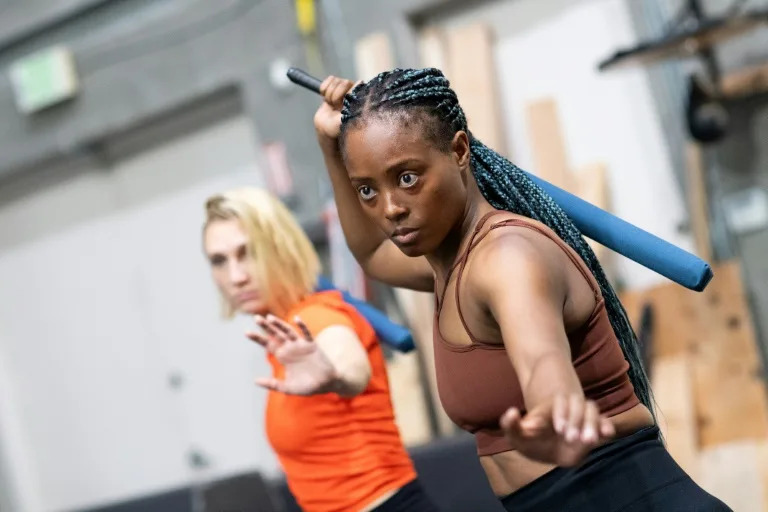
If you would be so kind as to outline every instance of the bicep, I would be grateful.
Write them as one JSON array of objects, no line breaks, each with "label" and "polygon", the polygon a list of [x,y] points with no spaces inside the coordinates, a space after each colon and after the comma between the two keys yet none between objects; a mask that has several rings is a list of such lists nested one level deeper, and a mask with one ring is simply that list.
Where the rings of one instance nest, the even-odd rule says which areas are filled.
[{"label": "bicep", "polygon": [[489,308],[500,329],[504,345],[521,383],[528,383],[540,362],[553,356],[570,362],[571,352],[561,313],[552,302],[543,297],[530,296],[518,297],[524,290],[510,288],[497,292],[498,297],[490,302]]},{"label": "bicep", "polygon": [[563,316],[563,306],[566,294],[561,274],[542,257],[535,248],[517,240],[490,251],[481,268],[494,268],[493,274],[487,273],[482,280],[483,297],[501,332],[503,342],[522,385],[529,381],[537,366],[546,359],[554,357],[562,362],[571,361],[571,353]]},{"label": "bicep", "polygon": [[380,246],[368,259],[363,266],[365,272],[371,277],[392,286],[428,292],[434,291],[434,272],[424,256],[410,257],[404,254],[393,242],[386,240]]}]

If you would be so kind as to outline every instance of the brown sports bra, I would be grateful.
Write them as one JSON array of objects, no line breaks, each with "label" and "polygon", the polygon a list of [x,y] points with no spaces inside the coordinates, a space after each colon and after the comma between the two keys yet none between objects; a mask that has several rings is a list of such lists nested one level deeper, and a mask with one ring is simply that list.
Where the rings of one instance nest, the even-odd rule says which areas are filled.
[{"label": "brown sports bra", "polygon": [[[506,219],[490,224],[487,230],[482,228],[491,216],[509,212],[493,211],[482,217],[477,224],[468,244],[447,276],[442,294],[436,293],[436,305],[433,331],[436,374],[440,399],[446,413],[459,427],[474,434],[479,455],[489,455],[512,450],[499,428],[499,419],[509,407],[515,406],[524,411],[524,400],[517,376],[501,340],[491,343],[479,340],[469,331],[460,306],[460,283],[469,254],[492,229],[514,226],[531,229],[552,240],[565,252],[591,286],[597,300],[594,311],[582,327],[568,333],[574,366],[587,398],[594,400],[603,414],[613,416],[630,409],[639,403],[627,373],[629,368],[610,323],[604,301],[597,283],[580,256],[552,231],[544,226],[522,219]],[[455,289],[456,308],[463,326],[472,342],[468,345],[456,345],[446,341],[440,332],[439,317],[451,277],[458,268]]]}]

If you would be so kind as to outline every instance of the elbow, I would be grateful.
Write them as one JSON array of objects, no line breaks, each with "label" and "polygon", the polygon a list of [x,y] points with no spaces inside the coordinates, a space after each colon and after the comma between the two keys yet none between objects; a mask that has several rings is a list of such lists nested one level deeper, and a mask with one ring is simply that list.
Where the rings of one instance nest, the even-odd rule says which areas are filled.
[{"label": "elbow", "polygon": [[369,384],[372,373],[371,365],[365,348],[355,332],[350,326],[335,325],[323,329],[317,336],[315,341],[322,351],[330,364],[327,378],[321,388],[326,392],[331,392],[344,396],[355,396],[365,391]]},{"label": "elbow", "polygon": [[363,249],[362,248],[352,252],[359,265],[365,274],[378,280],[378,274],[377,267],[374,261],[374,257],[381,246],[381,243],[372,248],[370,246]]},{"label": "elbow", "polygon": [[375,265],[371,265],[371,260],[375,252],[378,247],[372,250],[366,240],[355,239],[353,236],[345,236],[346,243],[351,254],[359,266],[363,273],[372,278],[375,271]]},{"label": "elbow", "polygon": [[340,382],[337,393],[344,398],[352,398],[364,392],[367,388],[370,382],[371,376],[371,371],[370,367],[366,365],[368,367],[352,368],[339,377]]}]

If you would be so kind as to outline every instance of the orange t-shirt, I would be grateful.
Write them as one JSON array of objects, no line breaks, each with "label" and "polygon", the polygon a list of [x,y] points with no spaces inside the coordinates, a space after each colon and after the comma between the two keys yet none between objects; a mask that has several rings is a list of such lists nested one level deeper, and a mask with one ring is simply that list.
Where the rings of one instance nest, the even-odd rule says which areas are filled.
[{"label": "orange t-shirt", "polygon": [[[283,319],[295,326],[293,319],[297,314],[315,336],[330,325],[346,325],[356,332],[368,354],[372,372],[370,382],[364,392],[352,398],[344,398],[332,393],[304,397],[269,391],[266,413],[266,434],[285,472],[287,482],[299,505],[308,512],[356,512],[386,493],[399,488],[417,477],[415,470],[395,424],[384,357],[373,329],[360,313],[344,301],[340,291],[314,293],[295,306]],[[268,355],[274,377],[282,380],[285,368],[272,356]]]}]

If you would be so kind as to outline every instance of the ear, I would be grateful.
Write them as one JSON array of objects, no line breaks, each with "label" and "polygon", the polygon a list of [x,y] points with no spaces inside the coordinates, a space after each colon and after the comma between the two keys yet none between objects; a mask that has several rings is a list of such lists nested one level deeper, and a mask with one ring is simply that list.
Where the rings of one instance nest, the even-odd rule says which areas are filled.
[{"label": "ear", "polygon": [[454,136],[451,143],[451,149],[457,164],[462,170],[468,167],[470,163],[470,144],[468,136],[465,131],[459,130]]}]

